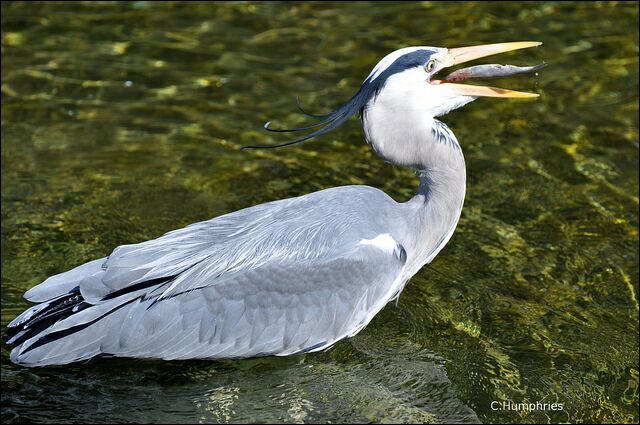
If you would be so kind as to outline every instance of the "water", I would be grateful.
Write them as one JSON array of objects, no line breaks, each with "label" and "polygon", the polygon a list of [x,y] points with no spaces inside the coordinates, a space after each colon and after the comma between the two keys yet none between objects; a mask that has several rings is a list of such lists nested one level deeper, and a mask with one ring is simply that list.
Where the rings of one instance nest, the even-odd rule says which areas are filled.
[{"label": "water", "polygon": [[[2,327],[27,306],[21,294],[46,277],[106,254],[118,245],[146,240],[190,223],[263,202],[345,184],[370,184],[403,201],[412,195],[417,183],[411,171],[384,164],[365,145],[356,119],[331,135],[295,148],[272,151],[240,151],[242,145],[284,141],[260,129],[271,118],[276,126],[308,123],[294,108],[297,94],[306,108],[322,114],[350,97],[376,62],[389,51],[409,45],[461,46],[504,41],[540,40],[544,47],[499,56],[499,62],[521,65],[550,62],[541,73],[491,82],[498,86],[540,92],[539,101],[480,100],[444,117],[461,142],[468,164],[467,196],[459,227],[447,247],[408,284],[397,305],[388,305],[363,332],[326,352],[283,358],[217,362],[185,361],[98,360],[79,365],[34,369],[19,368],[8,362],[8,348],[2,344],[2,422],[445,422],[638,422],[638,3],[226,3],[76,2],[72,3],[2,3]],[[492,410],[492,401],[563,403],[562,411]]]}]

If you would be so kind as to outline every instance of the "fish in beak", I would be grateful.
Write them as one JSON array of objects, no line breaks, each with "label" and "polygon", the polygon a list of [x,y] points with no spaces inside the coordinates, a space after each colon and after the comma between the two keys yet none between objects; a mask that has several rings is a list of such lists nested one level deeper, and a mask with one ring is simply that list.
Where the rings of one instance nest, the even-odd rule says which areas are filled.
[{"label": "fish in beak", "polygon": [[[446,84],[448,88],[453,89],[454,93],[462,96],[514,98],[531,98],[540,96],[534,93],[521,92],[512,90],[492,87],[462,84],[454,83],[473,78],[491,78],[509,76],[527,72],[533,72],[547,65],[543,63],[532,67],[520,67],[509,65],[499,65],[495,64],[475,66],[458,70],[441,80],[431,80],[430,84]],[[443,56],[439,58],[442,64],[441,69],[450,67],[477,59],[505,52],[538,46],[543,43],[527,41],[528,42],[510,42],[449,49]]]}]

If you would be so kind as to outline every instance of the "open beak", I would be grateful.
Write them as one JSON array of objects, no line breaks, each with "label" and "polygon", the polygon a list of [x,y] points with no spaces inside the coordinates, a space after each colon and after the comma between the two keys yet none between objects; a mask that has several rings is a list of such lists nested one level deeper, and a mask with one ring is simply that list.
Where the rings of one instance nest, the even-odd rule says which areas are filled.
[{"label": "open beak", "polygon": [[[443,64],[443,68],[450,67],[484,57],[515,50],[538,46],[542,44],[541,42],[532,42],[515,42],[491,44],[467,47],[448,49],[448,52],[444,55]],[[491,87],[452,83],[444,81],[433,81],[433,83],[446,84],[449,88],[453,89],[456,94],[464,96],[514,98],[530,98],[537,97],[540,95],[533,93],[521,92],[505,89]]]}]

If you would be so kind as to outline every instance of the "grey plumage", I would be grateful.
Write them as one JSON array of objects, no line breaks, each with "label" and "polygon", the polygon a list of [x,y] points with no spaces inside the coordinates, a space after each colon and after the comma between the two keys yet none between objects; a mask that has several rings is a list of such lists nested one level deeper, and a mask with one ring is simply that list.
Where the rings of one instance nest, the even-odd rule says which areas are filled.
[{"label": "grey plumage", "polygon": [[[408,202],[398,203],[381,191],[367,186],[345,186],[254,206],[176,230],[154,240],[117,247],[108,257],[95,260],[50,278],[25,293],[27,300],[38,303],[9,323],[5,339],[12,346],[11,361],[28,367],[68,363],[100,356],[175,359],[202,358],[217,359],[289,354],[326,349],[336,342],[359,332],[390,301],[397,297],[410,277],[437,255],[451,237],[459,219],[465,192],[466,171],[462,150],[450,128],[433,118],[472,101],[477,97],[456,94],[457,87],[430,83],[438,69],[434,62],[454,63],[447,49],[414,46],[391,53],[375,67],[355,96],[333,113],[320,117],[322,128],[293,142],[301,142],[336,127],[360,111],[366,140],[380,157],[394,164],[415,167],[421,181],[416,195]],[[520,48],[507,44],[479,46],[490,51]],[[455,50],[455,55],[468,54],[464,48]]]},{"label": "grey plumage", "polygon": [[[192,356],[211,358],[253,356],[271,354],[284,355],[306,350],[320,350],[363,327],[394,293],[401,289],[403,282],[398,277],[406,261],[406,254],[400,244],[386,251],[365,242],[387,233],[406,234],[409,230],[394,201],[381,191],[367,187],[347,186],[317,192],[306,196],[259,205],[186,227],[151,241],[117,248],[107,260],[99,260],[67,272],[71,278],[84,271],[88,277],[57,288],[64,293],[78,285],[81,296],[93,306],[58,322],[47,330],[50,338],[75,326],[90,322],[117,308],[100,321],[75,332],[73,338],[62,338],[28,349],[43,336],[36,334],[12,351],[12,360],[25,365],[64,363],[104,354],[133,357],[188,358]],[[28,291],[31,299],[41,299],[51,295],[51,284],[65,278],[63,273]],[[125,292],[113,299],[107,295],[142,283],[162,279],[157,285]],[[398,224],[396,231],[383,226],[382,216]],[[379,206],[377,212],[356,207],[371,203]],[[9,325],[14,326],[30,315],[29,310]],[[326,208],[331,205],[341,205],[345,208]]]}]

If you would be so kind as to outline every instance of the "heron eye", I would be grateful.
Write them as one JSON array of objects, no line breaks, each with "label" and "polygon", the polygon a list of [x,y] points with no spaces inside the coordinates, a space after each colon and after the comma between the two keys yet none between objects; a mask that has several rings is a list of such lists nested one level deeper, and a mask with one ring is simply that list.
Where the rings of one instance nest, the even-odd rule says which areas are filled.
[{"label": "heron eye", "polygon": [[435,60],[431,60],[426,64],[425,68],[427,72],[431,72],[434,68],[435,66]]}]

